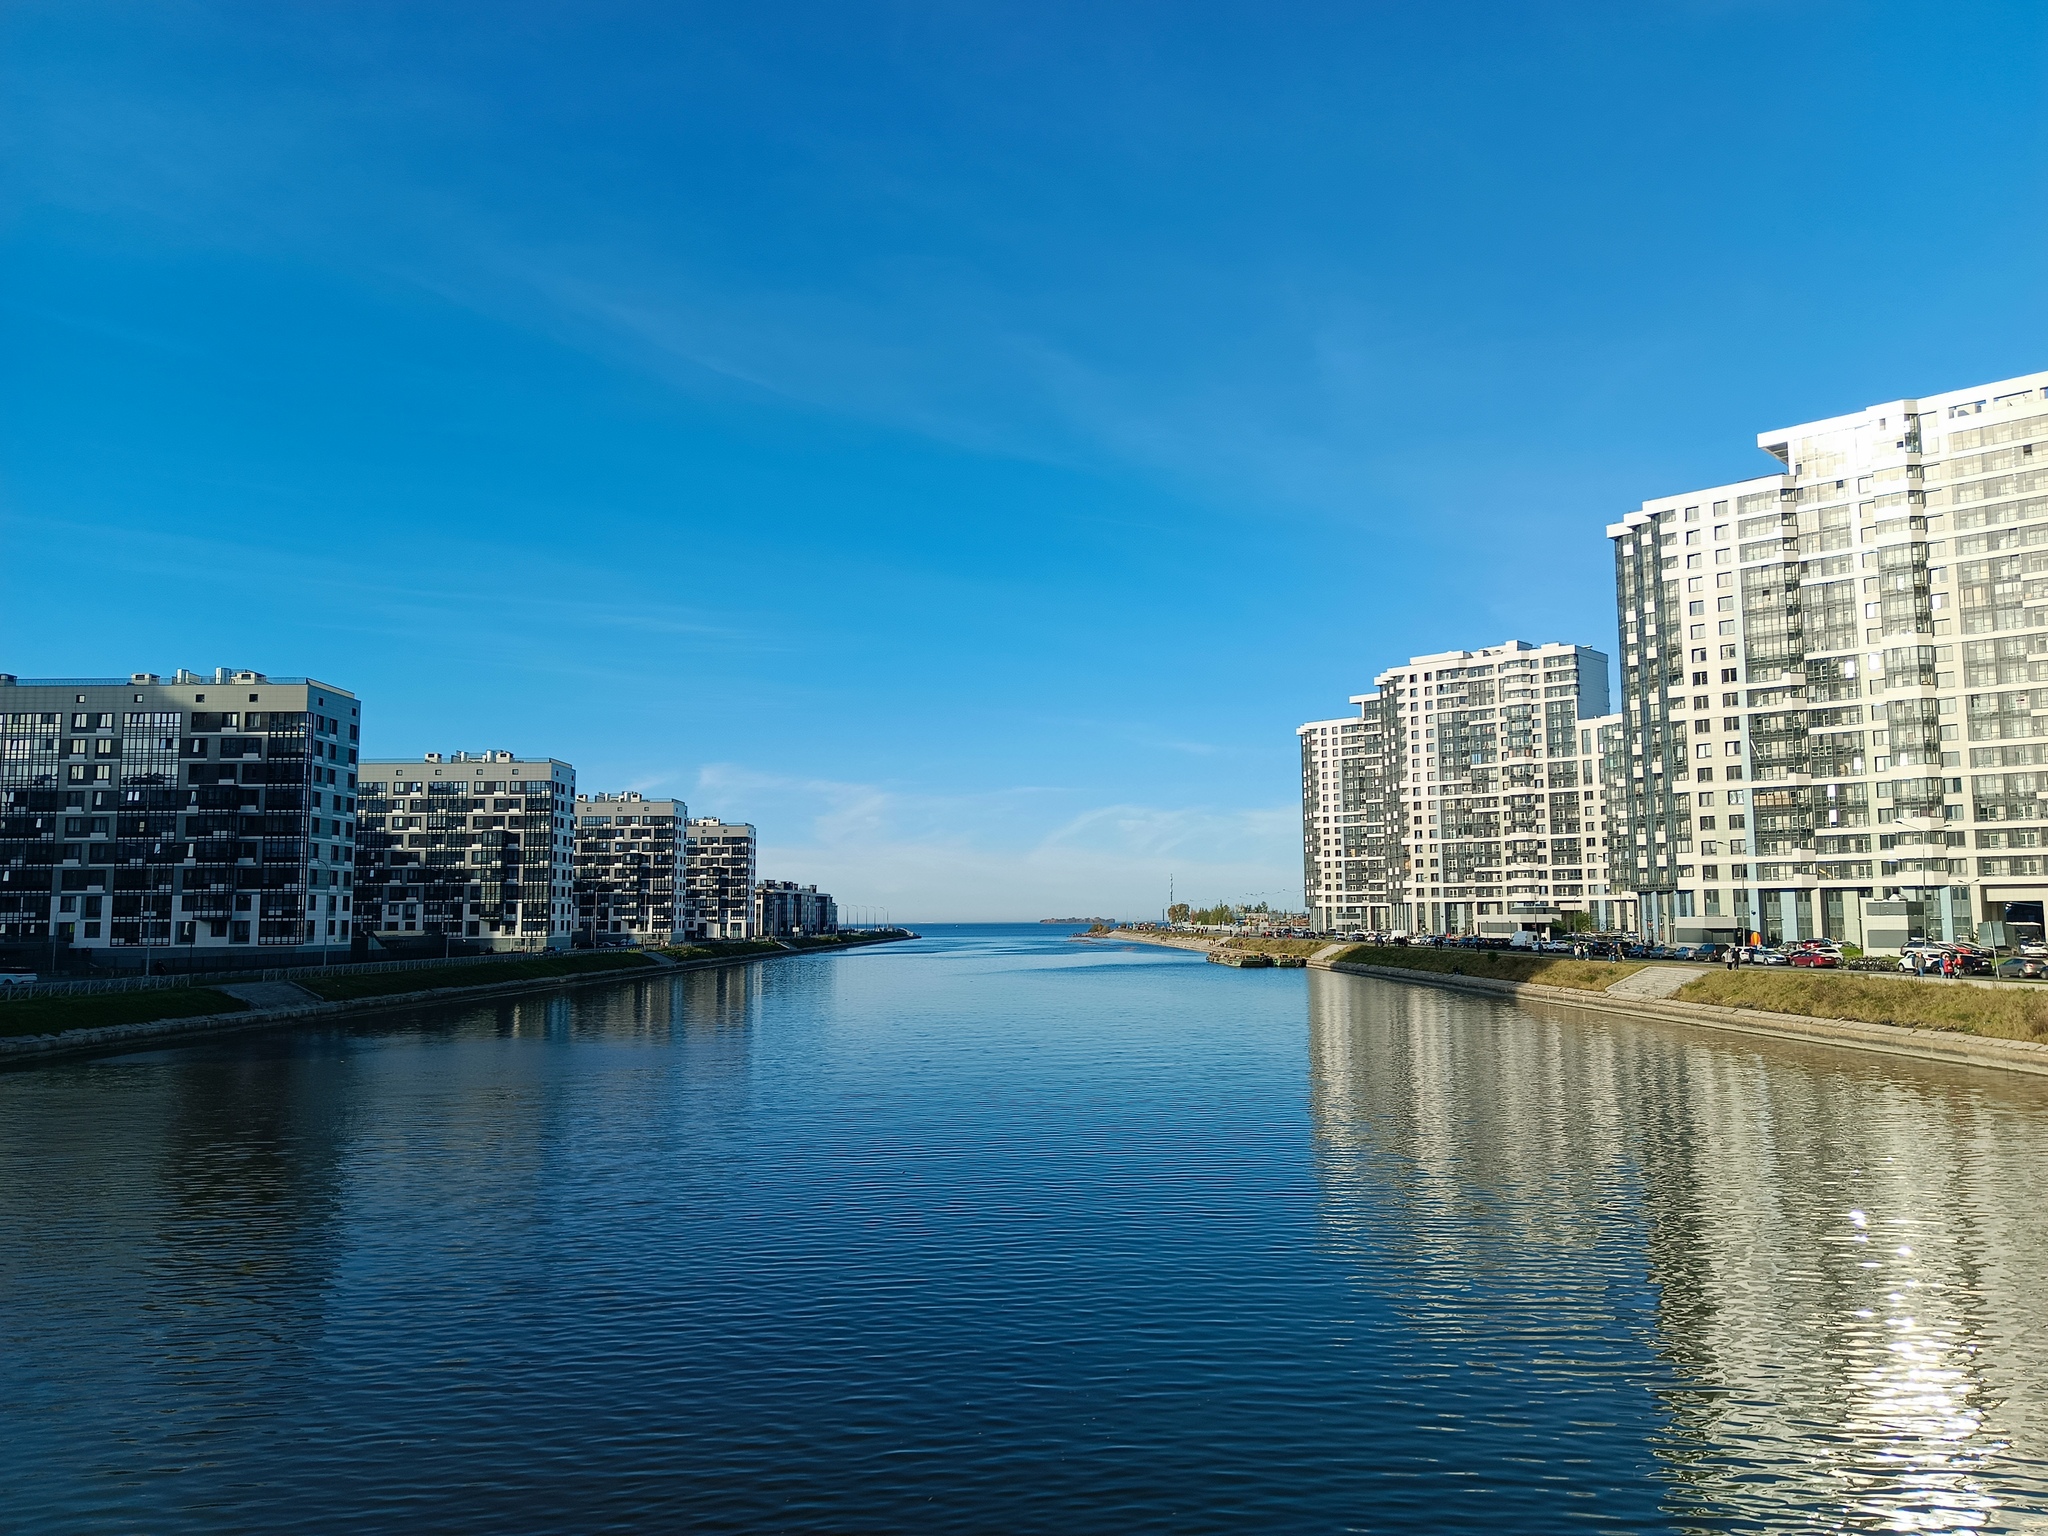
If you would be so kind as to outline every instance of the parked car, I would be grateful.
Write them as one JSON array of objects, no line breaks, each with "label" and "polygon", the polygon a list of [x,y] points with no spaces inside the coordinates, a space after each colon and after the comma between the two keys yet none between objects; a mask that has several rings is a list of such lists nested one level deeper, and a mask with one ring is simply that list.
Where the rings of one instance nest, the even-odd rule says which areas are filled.
[{"label": "parked car", "polygon": [[2022,955],[2002,961],[1996,966],[1994,974],[2001,979],[2041,979],[2048,976],[2048,957],[2028,956]]},{"label": "parked car", "polygon": [[1786,966],[1790,964],[1790,958],[1781,950],[1763,946],[1754,946],[1745,951],[1744,964],[1763,966]]},{"label": "parked car", "polygon": [[1841,966],[1841,958],[1839,954],[1820,947],[1805,947],[1792,952],[1787,959],[1790,966],[1806,968],[1835,968]]},{"label": "parked car", "polygon": [[0,986],[23,986],[35,984],[38,980],[37,972],[16,968],[0,969]]},{"label": "parked car", "polygon": [[1912,940],[1902,947],[1899,954],[1898,970],[1911,972],[1922,969],[1933,970],[1938,968],[1941,957],[1946,951],[1946,946],[1924,940]]}]

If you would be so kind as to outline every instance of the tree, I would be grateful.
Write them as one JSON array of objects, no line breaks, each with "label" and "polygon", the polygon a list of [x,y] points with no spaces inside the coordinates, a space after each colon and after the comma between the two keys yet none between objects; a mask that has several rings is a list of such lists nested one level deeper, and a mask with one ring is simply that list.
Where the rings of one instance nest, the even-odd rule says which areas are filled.
[{"label": "tree", "polygon": [[1169,922],[1176,924],[1188,922],[1190,917],[1190,906],[1186,903],[1175,903],[1168,908],[1167,915]]},{"label": "tree", "polygon": [[1594,921],[1590,913],[1579,911],[1565,911],[1559,926],[1562,932],[1571,934],[1595,932]]}]

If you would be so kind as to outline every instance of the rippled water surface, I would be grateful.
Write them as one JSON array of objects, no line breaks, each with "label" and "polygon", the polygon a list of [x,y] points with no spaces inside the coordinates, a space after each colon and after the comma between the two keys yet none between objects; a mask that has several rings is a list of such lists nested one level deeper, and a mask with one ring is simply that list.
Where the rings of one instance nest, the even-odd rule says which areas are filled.
[{"label": "rippled water surface", "polygon": [[2048,1530],[2048,1083],[1500,1005],[1348,976],[1227,970],[1179,953],[1068,943],[1064,930],[973,928],[854,956],[813,957],[0,1075],[0,1528],[41,1531],[757,1531]]}]

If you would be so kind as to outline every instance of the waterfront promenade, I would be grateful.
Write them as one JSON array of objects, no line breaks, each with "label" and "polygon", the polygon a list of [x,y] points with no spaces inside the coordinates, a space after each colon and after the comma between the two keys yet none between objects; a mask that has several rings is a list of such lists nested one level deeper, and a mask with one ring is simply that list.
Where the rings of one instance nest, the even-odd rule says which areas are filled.
[{"label": "waterfront promenade", "polygon": [[2031,1323],[2048,1230],[2030,1173],[2048,1157],[2048,1082],[1315,970],[1228,971],[1177,949],[1076,943],[1034,926],[954,929],[829,960],[641,976],[541,995],[449,1003],[0,1075],[0,1275],[8,1289],[8,1349],[0,1354],[0,1508],[35,1531],[670,1528],[1272,1531],[1502,1529],[2006,1529],[2048,1514],[2048,1343]]},{"label": "waterfront promenade", "polygon": [[[1863,991],[1864,974],[1763,972],[1764,977],[1796,975],[1812,1011],[1800,1013],[1762,1004],[1728,1005],[1687,995],[1710,990],[1723,974],[1720,967],[1671,963],[1572,964],[1573,985],[1548,985],[1540,978],[1509,980],[1422,967],[1423,962],[1456,962],[1467,954],[1475,969],[1488,963],[1489,953],[1417,946],[1376,951],[1377,965],[1363,960],[1369,949],[1345,942],[1302,942],[1291,947],[1308,953],[1308,967],[1376,978],[1399,984],[1437,988],[1733,1032],[1820,1043],[1841,1048],[2048,1076],[2048,1038],[2005,1038],[1945,1023],[1918,1026],[1881,1016],[1859,1018],[1850,1013],[1846,997],[1841,1015],[1829,1012],[1828,995],[1835,982]],[[2011,999],[2048,999],[2037,983],[1902,976],[1882,978],[1886,986],[1927,988],[1926,1003],[1945,992],[1999,992]],[[1084,936],[1091,942],[1133,943],[1206,952],[1228,947],[1231,940],[1123,929]],[[1970,1013],[1951,997],[1940,999],[1949,1012]]]}]

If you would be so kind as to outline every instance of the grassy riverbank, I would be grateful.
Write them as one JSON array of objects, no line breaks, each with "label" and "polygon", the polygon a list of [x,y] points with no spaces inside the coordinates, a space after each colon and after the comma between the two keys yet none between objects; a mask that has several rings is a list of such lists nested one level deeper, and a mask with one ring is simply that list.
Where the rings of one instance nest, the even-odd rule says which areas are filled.
[{"label": "grassy riverbank", "polygon": [[1307,958],[1328,947],[1329,940],[1314,939],[1310,940],[1245,937],[1224,940],[1220,947],[1250,952],[1274,955],[1293,955]]},{"label": "grassy riverbank", "polygon": [[[312,1000],[333,1003],[373,1002],[377,999],[524,982],[535,983],[593,975],[668,970],[650,953],[628,950],[531,955],[476,963],[435,964],[355,974],[312,970],[293,972],[288,979]],[[0,1038],[57,1035],[125,1025],[143,1025],[246,1012],[251,1004],[210,987],[179,987],[17,1000],[0,993]],[[700,963],[788,954],[793,949],[831,951],[859,947],[909,935],[866,934],[793,941],[711,941],[661,952],[676,961]]]},{"label": "grassy riverbank", "polygon": [[771,940],[759,939],[755,940],[707,940],[685,945],[678,945],[661,948],[659,953],[675,961],[684,961],[719,958],[739,958],[754,955],[764,955],[782,952],[782,946]]},{"label": "grassy riverbank", "polygon": [[1645,968],[1642,962],[1604,962],[1491,950],[1440,949],[1416,946],[1383,946],[1355,945],[1332,958],[1339,962],[1520,983],[1533,983],[1599,993],[1623,977]]},{"label": "grassy riverbank", "polygon": [[1986,1037],[2032,1041],[2048,1040],[2048,991],[1996,989],[1839,973],[1746,969],[1734,972],[1716,971],[1696,979],[1677,992],[1675,1000],[1754,1009],[1811,1017],[1971,1033]]},{"label": "grassy riverbank", "polygon": [[73,1029],[96,1028],[245,1011],[249,1004],[220,992],[204,988],[168,988],[68,997],[45,997],[28,1000],[0,1002],[0,1037],[45,1035]]},{"label": "grassy riverbank", "polygon": [[291,977],[296,984],[326,1001],[343,1001],[444,988],[469,987],[519,981],[540,980],[651,966],[656,963],[643,955],[629,951],[544,955],[515,960],[499,960],[484,964],[461,964],[371,973],[324,976],[315,971]]}]

